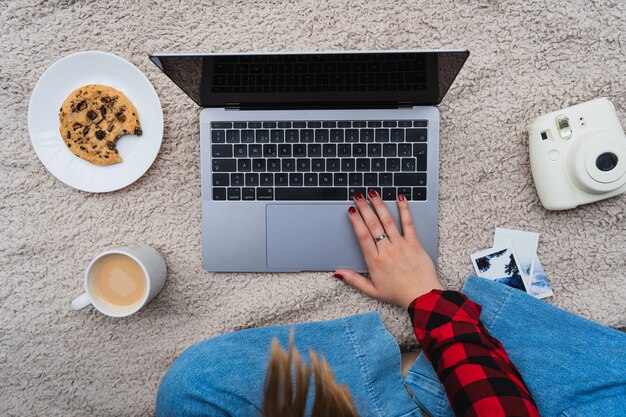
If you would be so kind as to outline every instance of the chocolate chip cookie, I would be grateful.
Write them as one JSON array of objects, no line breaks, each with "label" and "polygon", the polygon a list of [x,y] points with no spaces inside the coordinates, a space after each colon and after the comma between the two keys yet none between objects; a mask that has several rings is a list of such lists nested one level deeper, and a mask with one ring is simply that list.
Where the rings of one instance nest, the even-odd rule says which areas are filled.
[{"label": "chocolate chip cookie", "polygon": [[127,97],[121,92],[109,86],[90,84],[76,89],[66,98],[61,107],[59,116],[60,120],[60,133],[68,149],[80,158],[97,165],[109,165],[123,162],[116,147],[116,141],[125,134],[132,134],[140,136],[142,132],[136,109]]}]

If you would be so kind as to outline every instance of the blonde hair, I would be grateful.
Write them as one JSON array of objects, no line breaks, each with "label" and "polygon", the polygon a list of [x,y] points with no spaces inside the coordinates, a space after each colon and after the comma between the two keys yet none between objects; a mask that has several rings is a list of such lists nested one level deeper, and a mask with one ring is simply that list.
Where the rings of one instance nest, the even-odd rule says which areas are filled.
[{"label": "blonde hair", "polygon": [[[327,416],[342,417],[358,417],[350,392],[345,384],[338,385],[334,378],[334,374],[323,357],[320,361],[315,352],[309,351],[312,364],[303,364],[298,349],[293,346],[294,335],[292,330],[290,337],[288,352],[280,347],[275,337],[272,342],[272,352],[265,380],[263,408],[263,417],[304,417],[308,393],[310,386],[311,374],[313,372],[315,395],[311,417],[323,417]],[[292,376],[292,366],[295,374],[295,388]]]}]

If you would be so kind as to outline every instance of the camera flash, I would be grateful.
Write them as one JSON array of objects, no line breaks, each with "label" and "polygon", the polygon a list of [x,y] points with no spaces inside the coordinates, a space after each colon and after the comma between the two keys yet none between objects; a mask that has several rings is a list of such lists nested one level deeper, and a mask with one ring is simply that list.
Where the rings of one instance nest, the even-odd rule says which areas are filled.
[{"label": "camera flash", "polygon": [[556,123],[559,134],[563,139],[570,139],[570,138],[572,134],[572,130],[570,126],[569,119],[566,115],[558,115],[556,118]]}]

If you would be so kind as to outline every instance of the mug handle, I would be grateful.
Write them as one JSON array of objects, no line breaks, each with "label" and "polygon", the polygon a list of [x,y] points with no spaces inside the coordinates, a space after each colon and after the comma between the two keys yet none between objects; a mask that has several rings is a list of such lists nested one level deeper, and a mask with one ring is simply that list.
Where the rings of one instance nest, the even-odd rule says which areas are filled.
[{"label": "mug handle", "polygon": [[71,308],[75,310],[80,310],[90,305],[91,301],[87,293],[83,293],[83,294],[74,299],[71,303]]}]

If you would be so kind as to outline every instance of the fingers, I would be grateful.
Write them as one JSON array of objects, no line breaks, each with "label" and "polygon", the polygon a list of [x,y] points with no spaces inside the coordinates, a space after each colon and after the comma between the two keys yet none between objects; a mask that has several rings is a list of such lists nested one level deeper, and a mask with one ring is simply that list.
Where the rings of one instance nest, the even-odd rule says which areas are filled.
[{"label": "fingers", "polygon": [[372,236],[361,215],[357,211],[354,207],[350,207],[348,211],[348,217],[352,224],[354,231],[364,255],[367,259],[368,256],[376,255],[378,252],[376,245],[372,238]]},{"label": "fingers", "polygon": [[371,235],[371,238],[375,238],[384,235],[385,231],[380,221],[375,212],[374,212],[361,193],[357,193],[354,198],[356,205],[361,216]]},{"label": "fingers", "polygon": [[371,280],[353,271],[349,270],[340,269],[335,272],[334,276],[339,279],[342,280],[349,285],[359,290],[368,296],[372,298],[378,298],[378,292]]},{"label": "fingers", "polygon": [[383,201],[379,194],[375,191],[371,190],[368,194],[371,203],[375,210],[380,222],[388,236],[391,241],[397,241],[402,237],[391,214],[386,205]]},{"label": "fingers", "polygon": [[402,195],[398,197],[397,203],[399,210],[400,218],[402,227],[403,235],[405,239],[412,240],[418,240],[414,229],[414,225],[411,213],[409,207],[407,199]]}]

